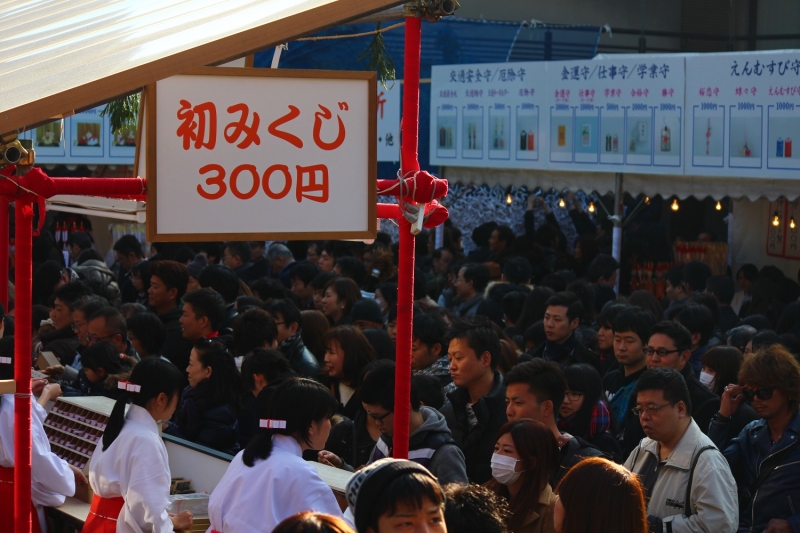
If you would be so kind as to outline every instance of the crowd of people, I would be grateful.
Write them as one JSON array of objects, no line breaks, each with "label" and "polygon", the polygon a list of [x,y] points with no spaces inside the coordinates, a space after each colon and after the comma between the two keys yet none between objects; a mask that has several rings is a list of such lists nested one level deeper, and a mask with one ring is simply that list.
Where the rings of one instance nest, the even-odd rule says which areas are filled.
[{"label": "crowd of people", "polygon": [[[49,351],[59,362],[44,369],[50,380],[34,385],[46,401],[58,396],[106,396],[116,402],[109,424],[91,462],[88,482],[96,496],[84,532],[104,531],[113,519],[118,531],[172,531],[192,524],[190,513],[168,514],[169,466],[159,431],[234,456],[229,468],[209,499],[209,518],[214,532],[530,532],[800,532],[800,285],[773,266],[744,265],[734,275],[713,275],[709,266],[697,260],[669,270],[664,301],[643,290],[621,297],[614,292],[620,265],[587,235],[593,228],[583,212],[573,216],[576,229],[586,229],[569,255],[562,235],[551,219],[536,230],[529,210],[526,236],[489,222],[471,235],[477,248],[465,254],[459,229],[447,224],[439,249],[432,234],[419,237],[413,296],[409,460],[393,458],[397,305],[397,249],[383,233],[371,244],[340,242],[242,242],[154,245],[154,255],[146,259],[140,241],[128,234],[114,243],[114,261],[105,262],[86,233],[71,233],[65,263],[59,249],[34,265],[33,360]],[[86,478],[48,452],[38,405],[32,421],[40,452],[34,459],[34,505],[54,505]],[[0,474],[13,466],[13,395],[3,395],[0,410]],[[311,461],[351,472],[345,513]],[[13,374],[13,312],[10,308],[2,323],[0,378]]]}]

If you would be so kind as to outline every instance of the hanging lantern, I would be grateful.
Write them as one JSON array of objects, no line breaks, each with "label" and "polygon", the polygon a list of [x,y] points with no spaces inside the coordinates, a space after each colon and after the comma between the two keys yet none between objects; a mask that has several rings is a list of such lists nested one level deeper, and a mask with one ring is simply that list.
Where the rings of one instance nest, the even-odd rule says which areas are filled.
[{"label": "hanging lantern", "polygon": [[790,219],[789,225],[790,229],[795,229],[796,227],[795,218],[794,220],[793,214]]},{"label": "hanging lantern", "polygon": [[595,213],[596,210],[594,202],[592,202],[594,201],[590,202],[587,209],[589,213]]},{"label": "hanging lantern", "polygon": [[560,197],[558,204],[559,208],[564,208],[566,207],[566,203],[563,197]]},{"label": "hanging lantern", "polygon": [[649,205],[651,201],[649,196],[646,196],[644,202],[647,205]]},{"label": "hanging lantern", "polygon": [[676,212],[678,211],[680,207],[678,201],[676,197],[671,204],[671,209]]},{"label": "hanging lantern", "polygon": [[722,210],[722,206],[720,201],[717,201],[715,208],[717,211],[721,211]]},{"label": "hanging lantern", "polygon": [[512,205],[513,203],[513,196],[510,194],[512,193],[508,193],[506,197],[505,201],[507,205]]},{"label": "hanging lantern", "polygon": [[772,221],[772,225],[776,227],[780,226],[780,220],[779,215],[777,209],[774,213],[774,216]]}]

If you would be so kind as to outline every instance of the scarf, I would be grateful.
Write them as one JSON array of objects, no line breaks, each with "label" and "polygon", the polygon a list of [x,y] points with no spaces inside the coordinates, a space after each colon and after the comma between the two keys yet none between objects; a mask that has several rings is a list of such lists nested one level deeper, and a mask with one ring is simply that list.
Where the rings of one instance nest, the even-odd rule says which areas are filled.
[{"label": "scarf", "polygon": [[559,344],[546,339],[544,352],[545,360],[563,363],[571,357],[576,347],[576,341],[575,336],[573,333],[564,343]]}]

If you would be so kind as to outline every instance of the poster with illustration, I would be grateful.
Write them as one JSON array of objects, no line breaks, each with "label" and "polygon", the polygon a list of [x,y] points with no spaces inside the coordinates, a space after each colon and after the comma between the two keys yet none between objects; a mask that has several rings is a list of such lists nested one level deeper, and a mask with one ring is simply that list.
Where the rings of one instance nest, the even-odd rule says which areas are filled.
[{"label": "poster with illustration", "polygon": [[60,120],[37,127],[33,134],[33,144],[37,157],[41,155],[50,155],[63,156],[65,150],[62,132],[63,122]]},{"label": "poster with illustration", "polygon": [[73,116],[71,122],[71,138],[70,153],[72,156],[95,157],[102,157],[104,153],[103,130],[103,118],[93,110],[92,110]]},{"label": "poster with illustration", "polygon": [[732,105],[729,110],[730,114],[729,142],[728,151],[729,156],[728,161],[731,168],[761,168],[763,163],[762,158],[762,140],[763,106],[758,106],[754,109],[738,110]]},{"label": "poster with illustration", "polygon": [[470,104],[462,108],[462,144],[461,157],[465,159],[484,159],[484,154],[483,150],[484,142],[483,132],[484,112],[484,107],[476,104]]},{"label": "poster with illustration", "polygon": [[120,131],[115,133],[109,130],[109,153],[110,157],[120,157],[129,158],[135,156],[136,142],[136,125],[123,126]]},{"label": "poster with illustration", "polygon": [[515,151],[515,157],[519,160],[530,160],[534,161],[538,160],[540,139],[538,138],[539,126],[539,116],[538,107],[530,103],[524,103],[516,107],[516,128],[515,132],[518,144]]},{"label": "poster with illustration", "polygon": [[453,105],[447,104],[438,107],[436,111],[436,153],[438,157],[452,159],[456,157],[457,118],[457,108]]},{"label": "poster with illustration", "polygon": [[508,160],[510,157],[512,141],[510,137],[511,111],[511,107],[504,104],[496,103],[489,110],[489,127],[490,141],[488,155],[489,159],[497,159]]}]

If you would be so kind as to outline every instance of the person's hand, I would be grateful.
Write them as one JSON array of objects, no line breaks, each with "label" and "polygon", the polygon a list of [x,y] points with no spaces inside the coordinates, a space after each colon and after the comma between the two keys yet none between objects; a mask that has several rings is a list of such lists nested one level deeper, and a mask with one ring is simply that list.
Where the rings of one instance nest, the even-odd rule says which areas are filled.
[{"label": "person's hand", "polygon": [[39,396],[42,392],[47,384],[48,383],[46,379],[38,378],[31,378],[31,392],[35,395]]},{"label": "person's hand", "polygon": [[730,417],[737,411],[740,404],[744,401],[745,397],[742,393],[743,386],[731,384],[726,386],[721,398],[720,408],[719,411],[722,416],[726,417]]},{"label": "person's hand", "polygon": [[777,519],[771,519],[767,526],[763,531],[763,533],[794,533],[791,525],[787,520]]},{"label": "person's hand", "polygon": [[45,374],[52,378],[57,379],[62,375],[65,369],[62,365],[56,365],[51,367],[47,367],[47,368],[41,371]]},{"label": "person's hand", "polygon": [[44,386],[41,396],[42,399],[52,400],[59,397],[63,395],[62,389],[59,384],[55,383],[49,383]]},{"label": "person's hand", "polygon": [[337,468],[343,468],[343,460],[335,454],[326,450],[323,450],[318,453],[318,461],[323,464]]},{"label": "person's hand", "polygon": [[173,524],[173,530],[178,531],[188,529],[192,527],[193,521],[193,515],[188,511],[184,511],[176,515],[170,514],[170,518]]},{"label": "person's hand", "polygon": [[75,479],[76,486],[80,485],[84,486],[88,485],[88,481],[82,471],[73,465],[69,465],[69,467],[72,471],[74,475]]}]

